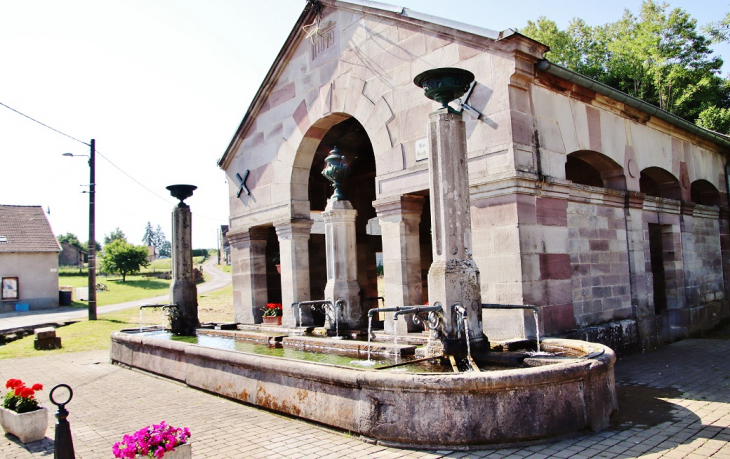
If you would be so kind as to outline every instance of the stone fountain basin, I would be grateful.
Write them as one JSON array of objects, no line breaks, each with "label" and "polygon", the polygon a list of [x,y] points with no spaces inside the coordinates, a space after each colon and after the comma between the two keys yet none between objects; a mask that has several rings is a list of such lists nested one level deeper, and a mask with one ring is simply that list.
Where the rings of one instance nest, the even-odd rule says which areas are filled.
[{"label": "stone fountain basin", "polygon": [[614,375],[615,353],[607,346],[575,340],[549,339],[542,342],[547,347],[556,346],[570,349],[586,357],[549,365],[489,372],[414,374],[349,368],[212,348],[115,331],[112,335],[111,361],[183,382],[187,385],[253,405],[311,420],[351,432],[382,444],[434,449],[444,447],[463,449],[485,445],[535,441],[583,430],[597,431],[608,427],[610,417],[617,409]]}]

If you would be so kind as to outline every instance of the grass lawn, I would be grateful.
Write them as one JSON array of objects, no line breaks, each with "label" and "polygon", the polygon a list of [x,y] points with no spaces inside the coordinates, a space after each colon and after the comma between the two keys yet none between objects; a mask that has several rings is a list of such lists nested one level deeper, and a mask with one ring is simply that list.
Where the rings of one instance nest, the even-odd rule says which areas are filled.
[{"label": "grass lawn", "polygon": [[[101,277],[97,277],[97,283],[102,284],[106,284],[108,290],[104,291],[97,291],[97,306],[101,306],[131,301],[163,295],[167,293],[169,288],[170,280],[160,279],[146,278],[141,275],[128,275],[126,282],[122,282],[120,276]],[[86,287],[88,284],[88,278],[84,275],[71,275],[65,274],[59,277],[59,283],[61,286],[80,287]],[[73,301],[73,306],[80,307],[86,307],[88,302]]]},{"label": "grass lawn", "polygon": [[[139,327],[139,311],[136,307],[121,311],[99,315],[96,321],[83,320],[74,324],[63,327],[57,328],[56,333],[62,340],[63,349],[36,351],[33,346],[34,336],[28,336],[0,347],[0,359],[32,357],[42,355],[93,350],[108,349],[110,345],[110,334],[121,329]],[[232,294],[232,285],[207,294],[199,295],[199,321],[204,322],[229,322],[233,320]],[[160,324],[160,311],[146,310],[145,315],[145,324]]]}]

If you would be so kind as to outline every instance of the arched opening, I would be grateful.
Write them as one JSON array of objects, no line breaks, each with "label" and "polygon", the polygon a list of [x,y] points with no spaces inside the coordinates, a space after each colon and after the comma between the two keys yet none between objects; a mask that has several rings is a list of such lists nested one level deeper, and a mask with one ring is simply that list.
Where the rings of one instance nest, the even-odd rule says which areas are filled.
[{"label": "arched opening", "polygon": [[626,188],[626,182],[622,167],[609,157],[600,153],[592,151],[577,151],[568,155],[566,160],[565,169],[566,179],[578,184],[624,191]]},{"label": "arched opening", "polygon": [[674,175],[662,168],[656,167],[650,167],[641,171],[639,183],[641,192],[649,196],[678,200],[681,200],[681,188],[678,180]]},{"label": "arched opening", "polygon": [[[372,205],[375,198],[375,159],[371,142],[363,126],[354,118],[344,114],[337,114],[336,122],[323,129],[318,129],[321,137],[312,156],[307,185],[307,192],[312,217],[315,221],[309,243],[310,269],[310,288],[312,299],[323,299],[327,280],[326,263],[326,250],[323,220],[320,215],[326,208],[328,199],[333,195],[333,189],[330,183],[322,174],[325,164],[324,160],[335,146],[350,166],[350,174],[343,184],[342,191],[357,212],[356,224],[357,253],[349,256],[357,257],[358,279],[363,297],[378,297],[377,276],[377,253],[382,252],[382,240],[377,224],[376,212]],[[324,317],[314,313],[315,324],[324,324]]]},{"label": "arched opening", "polygon": [[696,204],[711,206],[720,206],[720,194],[716,187],[706,180],[697,180],[691,183],[691,201]]}]

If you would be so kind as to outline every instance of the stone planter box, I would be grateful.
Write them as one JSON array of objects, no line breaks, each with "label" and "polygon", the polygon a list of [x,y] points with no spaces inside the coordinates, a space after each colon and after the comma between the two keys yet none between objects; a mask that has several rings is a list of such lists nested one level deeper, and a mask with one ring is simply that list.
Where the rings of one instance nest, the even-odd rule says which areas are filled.
[{"label": "stone planter box", "polygon": [[281,325],[282,323],[282,316],[263,316],[263,323],[267,325]]},{"label": "stone planter box", "polygon": [[163,459],[192,459],[192,448],[191,443],[186,443],[181,445],[170,451],[164,454]]},{"label": "stone planter box", "polygon": [[4,408],[0,408],[0,422],[5,432],[9,433],[17,437],[23,443],[27,443],[43,439],[48,426],[48,416],[46,408],[41,408],[37,410],[20,414]]}]

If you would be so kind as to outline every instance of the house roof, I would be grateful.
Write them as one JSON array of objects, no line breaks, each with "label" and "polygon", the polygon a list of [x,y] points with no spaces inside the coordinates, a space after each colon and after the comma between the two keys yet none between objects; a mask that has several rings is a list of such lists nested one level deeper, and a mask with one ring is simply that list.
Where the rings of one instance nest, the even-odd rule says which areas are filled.
[{"label": "house roof", "polygon": [[82,249],[71,244],[66,242],[62,242],[60,243],[62,250],[75,250],[81,253],[86,254],[87,252]]},{"label": "house roof", "polygon": [[60,252],[61,249],[41,206],[24,206],[0,205],[0,253],[45,252]]}]

